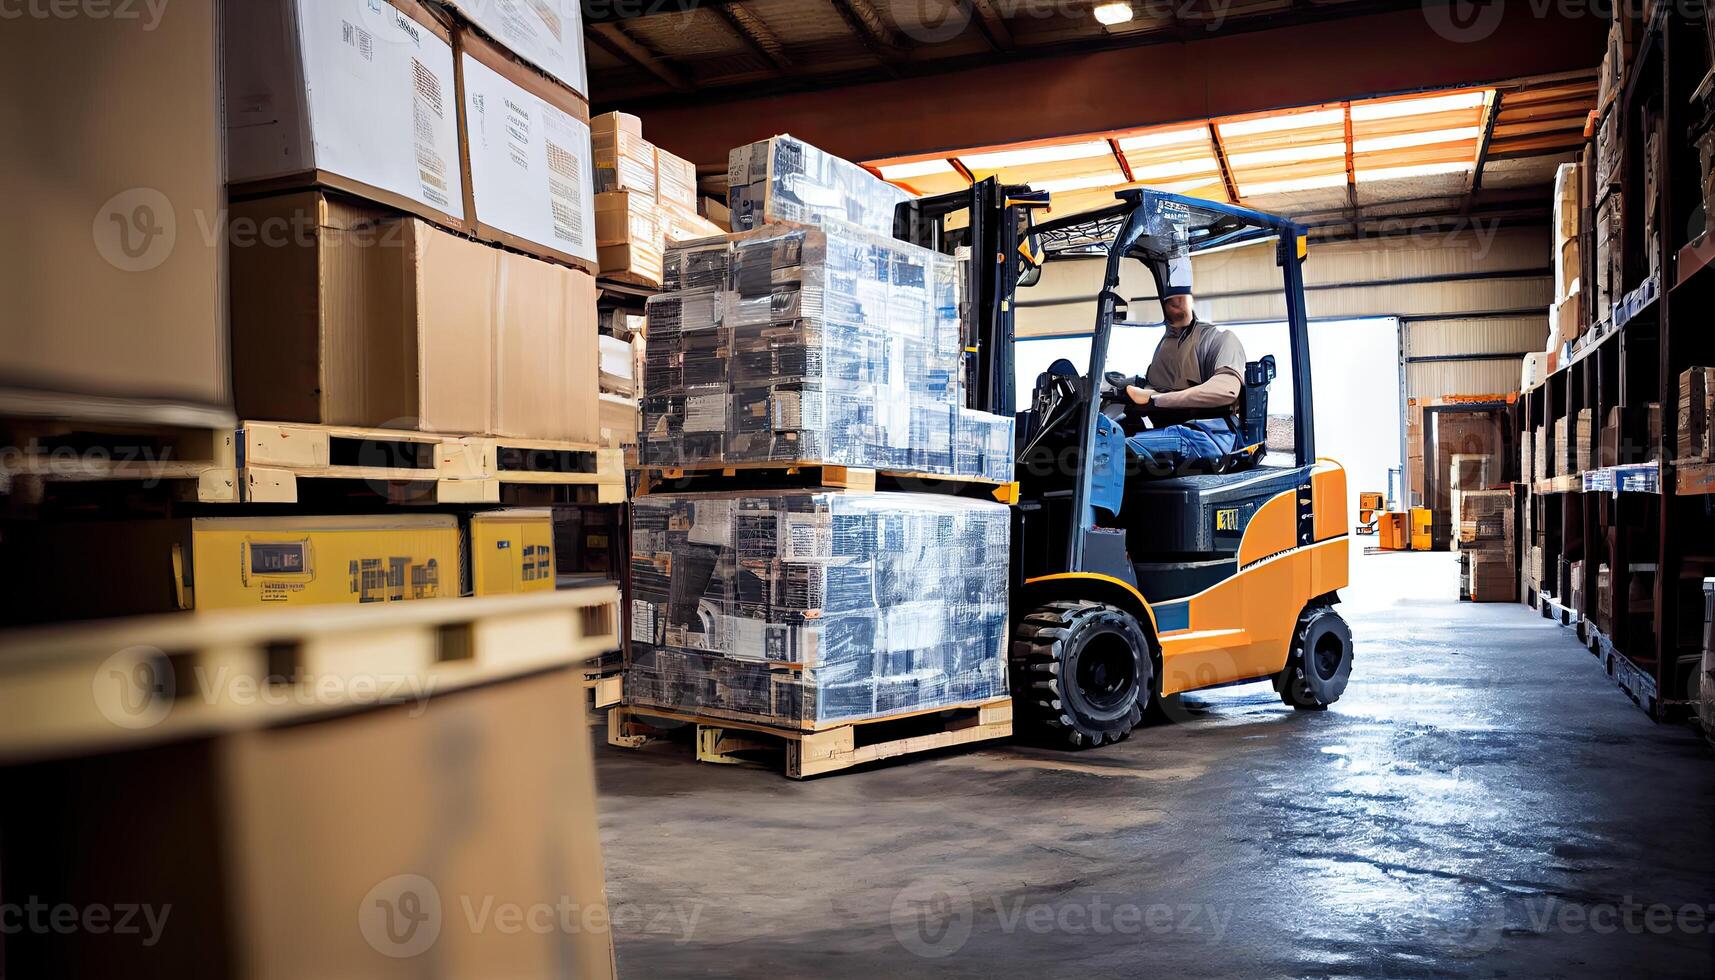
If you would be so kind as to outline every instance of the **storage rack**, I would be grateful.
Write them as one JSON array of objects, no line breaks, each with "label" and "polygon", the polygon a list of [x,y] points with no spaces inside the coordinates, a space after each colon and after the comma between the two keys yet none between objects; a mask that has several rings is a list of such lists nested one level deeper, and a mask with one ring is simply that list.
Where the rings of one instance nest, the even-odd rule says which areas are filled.
[{"label": "storage rack", "polygon": [[[1709,36],[1701,16],[1671,4],[1656,4],[1636,23],[1627,79],[1613,106],[1623,125],[1617,189],[1622,195],[1621,297],[1610,310],[1594,310],[1586,303],[1584,330],[1556,371],[1522,395],[1521,439],[1590,408],[1593,437],[1614,406],[1639,409],[1653,401],[1661,404],[1661,436],[1647,449],[1658,462],[1653,488],[1634,467],[1601,468],[1596,437],[1580,459],[1574,438],[1557,448],[1546,475],[1528,486],[1529,522],[1544,549],[1543,581],[1525,600],[1578,631],[1626,692],[1657,720],[1680,716],[1697,694],[1703,623],[1700,580],[1715,567],[1715,521],[1711,520],[1710,464],[1675,465],[1680,373],[1690,367],[1715,364],[1715,334],[1705,321],[1715,304],[1715,235],[1703,235],[1703,195],[1695,138],[1715,124]],[[1581,195],[1580,233],[1584,283],[1594,283],[1593,208],[1611,189],[1596,186],[1594,165],[1588,167]],[[1647,118],[1658,120],[1661,150],[1655,165],[1653,201],[1646,199]],[[1660,274],[1648,274],[1647,248],[1660,249]],[[1652,574],[1653,587],[1632,598],[1634,579]],[[1653,206],[1660,217],[1646,238],[1645,210]],[[1571,562],[1582,560],[1582,582],[1571,582]],[[1601,563],[1611,570],[1605,586],[1598,578]],[[1586,143],[1586,160],[1595,160],[1594,139]],[[1572,602],[1573,591],[1584,596],[1583,609]]]}]

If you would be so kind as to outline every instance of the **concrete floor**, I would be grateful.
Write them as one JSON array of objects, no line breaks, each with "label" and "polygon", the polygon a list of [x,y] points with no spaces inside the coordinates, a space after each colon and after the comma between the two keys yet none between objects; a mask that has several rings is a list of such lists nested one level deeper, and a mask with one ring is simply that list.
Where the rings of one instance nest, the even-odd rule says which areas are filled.
[{"label": "concrete floor", "polygon": [[1356,632],[1356,668],[1345,698],[1325,714],[1292,713],[1262,684],[1186,698],[1187,719],[1142,730],[1120,745],[1078,755],[1000,745],[794,783],[762,768],[695,765],[685,746],[598,750],[603,837],[622,977],[747,976],[775,977],[1498,976],[1715,976],[1715,758],[1692,729],[1650,723],[1573,637],[1520,605],[1458,605],[1451,555],[1356,557],[1344,612]]}]

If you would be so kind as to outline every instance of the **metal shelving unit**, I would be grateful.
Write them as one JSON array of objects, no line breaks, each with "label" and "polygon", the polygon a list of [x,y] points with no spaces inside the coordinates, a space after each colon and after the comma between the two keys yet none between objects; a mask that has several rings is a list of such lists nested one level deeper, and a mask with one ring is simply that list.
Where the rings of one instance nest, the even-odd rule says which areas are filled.
[{"label": "metal shelving unit", "polygon": [[[1692,366],[1715,363],[1715,333],[1706,322],[1715,300],[1715,235],[1697,236],[1704,223],[1701,178],[1694,137],[1715,123],[1715,106],[1704,83],[1711,75],[1710,43],[1702,20],[1670,5],[1659,5],[1638,25],[1628,79],[1613,110],[1623,114],[1623,150],[1616,188],[1596,187],[1593,165],[1582,196],[1581,234],[1587,276],[1594,271],[1593,208],[1610,192],[1622,193],[1622,298],[1609,310],[1590,310],[1591,325],[1559,370],[1521,396],[1521,438],[1590,409],[1592,438],[1583,457],[1570,437],[1550,461],[1546,479],[1531,482],[1529,526],[1544,552],[1542,589],[1526,599],[1567,625],[1574,625],[1625,690],[1657,719],[1680,715],[1697,693],[1703,612],[1700,580],[1715,570],[1715,522],[1711,509],[1715,472],[1710,463],[1676,465],[1679,373]],[[1597,436],[1612,407],[1639,410],[1652,401],[1661,404],[1661,434],[1645,452],[1661,462],[1654,482],[1637,467],[1603,467]],[[1662,136],[1654,175],[1645,173],[1647,128],[1653,119]],[[1659,248],[1659,274],[1651,274],[1647,251]],[[1572,563],[1581,562],[1582,581],[1571,582]],[[1646,210],[1660,215],[1646,236]],[[1605,563],[1611,571],[1604,584],[1597,569]],[[1572,592],[1584,597],[1583,608],[1574,606]],[[1594,160],[1594,140],[1585,149]]]}]

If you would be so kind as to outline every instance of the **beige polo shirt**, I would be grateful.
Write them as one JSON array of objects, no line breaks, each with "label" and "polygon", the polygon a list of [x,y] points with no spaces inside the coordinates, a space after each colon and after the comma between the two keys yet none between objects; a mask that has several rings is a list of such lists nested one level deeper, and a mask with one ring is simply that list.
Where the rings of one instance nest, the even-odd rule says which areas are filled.
[{"label": "beige polo shirt", "polygon": [[1242,383],[1245,369],[1246,357],[1242,344],[1233,333],[1197,318],[1186,331],[1177,335],[1169,328],[1159,345],[1145,377],[1146,387],[1157,392],[1176,392],[1197,386],[1221,373],[1230,374]]}]

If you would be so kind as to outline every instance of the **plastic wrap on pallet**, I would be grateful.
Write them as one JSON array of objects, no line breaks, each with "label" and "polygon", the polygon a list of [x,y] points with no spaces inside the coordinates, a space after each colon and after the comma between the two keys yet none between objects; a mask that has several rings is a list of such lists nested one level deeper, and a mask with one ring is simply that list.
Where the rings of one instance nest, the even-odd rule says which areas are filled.
[{"label": "plastic wrap on pallet", "polygon": [[627,702],[688,711],[735,713],[765,723],[790,726],[873,718],[989,699],[1007,694],[1005,662],[1010,515],[1003,505],[934,495],[888,493],[855,495],[831,491],[770,492],[644,496],[633,502],[631,641],[625,684]]},{"label": "plastic wrap on pallet", "polygon": [[[645,465],[664,467],[741,463],[805,462],[952,475],[963,397],[959,382],[961,347],[958,270],[954,258],[848,225],[816,227],[776,225],[731,237],[720,249],[711,241],[667,249],[666,278],[679,288],[649,300],[649,341],[642,403]],[[987,430],[981,460],[985,472],[1011,472],[1010,437]]]},{"label": "plastic wrap on pallet", "polygon": [[745,231],[777,222],[819,223],[827,219],[853,224],[884,235],[893,235],[896,205],[912,200],[912,195],[859,166],[825,152],[786,134],[731,150],[729,155],[728,198],[733,231]]},{"label": "plastic wrap on pallet", "polygon": [[954,475],[1006,483],[1012,482],[1014,477],[1014,419],[969,409],[959,409],[954,444]]}]

